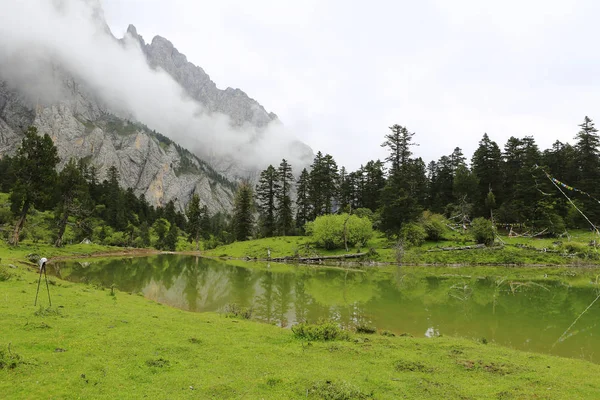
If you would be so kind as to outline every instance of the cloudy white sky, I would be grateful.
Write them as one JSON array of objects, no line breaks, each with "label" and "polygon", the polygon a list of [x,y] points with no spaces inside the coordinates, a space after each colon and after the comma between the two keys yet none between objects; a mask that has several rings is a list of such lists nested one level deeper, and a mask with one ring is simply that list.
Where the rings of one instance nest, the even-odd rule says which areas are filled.
[{"label": "cloudy white sky", "polygon": [[502,147],[509,136],[533,135],[543,149],[556,140],[571,141],[584,115],[600,119],[600,53],[596,48],[600,1],[505,1],[489,2],[461,0],[386,1],[320,0],[287,1],[275,0],[231,0],[209,1],[181,0],[102,0],[107,21],[116,36],[121,37],[131,22],[148,42],[155,35],[166,37],[192,62],[202,67],[220,88],[239,87],[281,118],[284,124],[314,149],[332,154],[339,164],[354,169],[367,160],[385,157],[385,152],[379,146],[390,125],[397,123],[416,133],[415,139],[421,146],[414,151],[428,161],[450,153],[458,145],[470,157],[484,131]]}]

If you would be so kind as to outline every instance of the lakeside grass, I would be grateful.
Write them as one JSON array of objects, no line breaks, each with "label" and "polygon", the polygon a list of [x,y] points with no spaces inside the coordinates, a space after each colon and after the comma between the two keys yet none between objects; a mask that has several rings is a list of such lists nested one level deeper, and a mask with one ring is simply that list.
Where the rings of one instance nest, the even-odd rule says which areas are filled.
[{"label": "lakeside grass", "polygon": [[[600,249],[589,244],[600,239],[590,231],[574,231],[569,238],[533,238],[500,236],[504,245],[480,249],[466,250],[441,251],[442,248],[474,245],[475,243],[469,236],[454,232],[447,234],[445,240],[434,242],[427,242],[417,247],[406,248],[399,259],[401,264],[410,265],[426,264],[449,265],[544,265],[567,266],[600,265]],[[271,250],[271,258],[325,256],[340,255],[348,253],[367,252],[372,251],[367,260],[386,263],[398,263],[398,256],[395,243],[379,234],[362,247],[350,247],[347,253],[344,249],[327,250],[317,247],[309,236],[290,236],[265,238],[233,243],[202,252],[206,257],[267,259],[267,249]]]},{"label": "lakeside grass", "polygon": [[528,398],[560,399],[565,398],[596,398],[600,388],[600,366],[584,361],[516,351],[495,345],[448,337],[420,338],[352,334],[348,340],[310,342],[296,338],[291,331],[260,323],[235,319],[212,313],[192,313],[170,308],[135,295],[65,282],[51,277],[50,290],[54,306],[47,308],[46,293],[40,290],[41,307],[33,307],[38,275],[25,267],[14,269],[3,266],[7,279],[0,281],[0,348],[2,359],[16,364],[14,368],[0,368],[0,392],[6,398],[254,398],[277,399],[302,398],[399,398],[491,399]]}]

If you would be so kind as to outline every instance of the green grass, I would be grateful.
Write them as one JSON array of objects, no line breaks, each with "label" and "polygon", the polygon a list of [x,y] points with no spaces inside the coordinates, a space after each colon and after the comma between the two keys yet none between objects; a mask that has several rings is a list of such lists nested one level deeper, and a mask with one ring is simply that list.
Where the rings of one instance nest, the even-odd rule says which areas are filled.
[{"label": "green grass", "polygon": [[[487,248],[471,250],[437,251],[449,247],[462,247],[476,244],[469,236],[453,232],[447,233],[445,240],[434,242],[425,242],[422,246],[406,248],[400,260],[401,264],[474,265],[576,265],[600,265],[600,249],[590,245],[595,240],[600,242],[600,238],[588,231],[573,231],[569,238],[530,238],[501,236],[504,245]],[[205,256],[214,257],[247,258],[267,259],[267,249],[271,248],[271,258],[302,256],[328,256],[346,254],[345,249],[327,250],[317,247],[313,242],[311,237],[301,236],[265,238],[234,243],[203,252]],[[397,263],[396,243],[379,234],[362,247],[350,247],[348,253],[367,252],[372,249],[375,253],[368,256],[368,260],[389,263]]]},{"label": "green grass", "polygon": [[600,366],[584,361],[515,351],[494,345],[447,337],[431,338],[391,337],[378,334],[363,335],[351,334],[348,339],[310,342],[296,337],[291,330],[211,313],[191,313],[163,306],[138,296],[116,291],[114,297],[110,291],[51,278],[52,308],[47,308],[46,293],[40,290],[41,307],[33,307],[38,275],[23,267],[7,269],[10,276],[0,283],[0,362],[0,392],[3,398],[219,398],[278,399],[301,398],[363,398],[392,399],[402,398],[487,399],[534,398],[552,399],[575,398],[596,398],[600,388]]}]

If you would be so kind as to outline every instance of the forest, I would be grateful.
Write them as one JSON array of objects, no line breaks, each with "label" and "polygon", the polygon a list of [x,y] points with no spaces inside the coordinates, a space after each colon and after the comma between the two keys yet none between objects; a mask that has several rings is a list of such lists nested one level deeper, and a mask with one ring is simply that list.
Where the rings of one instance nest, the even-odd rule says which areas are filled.
[{"label": "forest", "polygon": [[[355,172],[338,165],[332,155],[317,152],[310,167],[297,171],[284,158],[278,166],[270,165],[262,171],[256,185],[244,180],[238,183],[232,213],[219,212],[211,215],[195,194],[182,213],[172,200],[162,206],[150,205],[143,194],[136,196],[132,189],[120,187],[117,167],[110,167],[106,180],[99,181],[96,168],[82,160],[70,160],[60,172],[56,170],[60,159],[49,135],[40,136],[35,127],[29,127],[15,156],[0,158],[0,210],[0,225],[3,239],[15,246],[24,238],[51,243],[57,246],[88,240],[108,245],[176,250],[177,242],[185,239],[196,248],[210,249],[222,244],[257,238],[311,234],[314,220],[333,214],[355,215],[369,220],[374,228],[392,239],[410,235],[411,227],[424,221],[437,221],[452,229],[466,229],[484,220],[492,229],[554,237],[573,229],[596,230],[596,223],[600,217],[600,189],[597,185],[600,177],[600,138],[592,120],[586,116],[574,137],[574,144],[555,142],[550,149],[540,150],[533,136],[510,137],[502,148],[485,133],[470,160],[458,146],[449,154],[428,163],[412,153],[419,137],[405,126],[393,125],[383,136],[382,144],[388,155],[385,160],[367,160]],[[28,223],[33,215],[36,223]]]}]

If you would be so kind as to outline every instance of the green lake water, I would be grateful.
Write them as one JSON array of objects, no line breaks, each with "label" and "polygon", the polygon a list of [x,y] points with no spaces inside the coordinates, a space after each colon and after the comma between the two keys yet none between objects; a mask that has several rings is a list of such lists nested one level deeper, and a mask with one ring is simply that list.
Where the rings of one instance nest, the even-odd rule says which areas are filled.
[{"label": "green lake water", "polygon": [[600,363],[600,301],[593,303],[600,293],[597,274],[592,271],[565,270],[549,276],[540,270],[522,269],[523,273],[501,268],[441,268],[419,267],[368,268],[361,270],[259,263],[233,263],[190,256],[161,255],[152,257],[113,259],[99,261],[54,263],[48,271],[63,279],[107,287],[114,285],[120,291],[135,294],[141,293],[147,298],[185,310],[224,312],[231,304],[252,309],[252,319],[288,328],[298,322],[315,322],[321,319],[333,320],[350,329],[359,324],[375,326],[379,330],[422,337],[441,335],[463,337],[496,343],[518,349],[585,359]]}]

